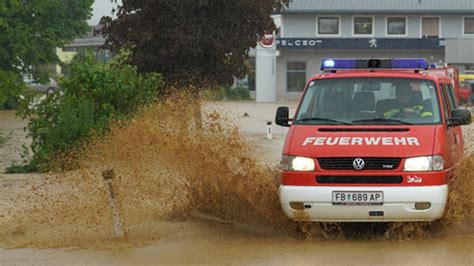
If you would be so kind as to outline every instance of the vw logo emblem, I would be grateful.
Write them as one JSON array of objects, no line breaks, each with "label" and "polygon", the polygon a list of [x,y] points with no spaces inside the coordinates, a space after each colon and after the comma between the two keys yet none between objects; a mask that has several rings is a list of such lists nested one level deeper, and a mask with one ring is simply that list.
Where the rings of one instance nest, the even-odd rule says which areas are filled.
[{"label": "vw logo emblem", "polygon": [[356,170],[362,170],[365,166],[365,161],[361,158],[356,158],[353,162],[353,168]]}]

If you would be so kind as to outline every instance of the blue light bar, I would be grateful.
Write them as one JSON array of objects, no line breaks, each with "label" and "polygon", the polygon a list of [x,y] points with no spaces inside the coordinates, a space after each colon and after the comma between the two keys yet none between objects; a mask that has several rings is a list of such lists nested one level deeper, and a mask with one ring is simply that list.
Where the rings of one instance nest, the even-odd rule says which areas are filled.
[{"label": "blue light bar", "polygon": [[357,60],[355,59],[324,59],[322,63],[321,70],[340,69],[355,69],[357,65],[356,66]]},{"label": "blue light bar", "polygon": [[409,69],[418,70],[422,69],[425,70],[429,68],[429,65],[426,59],[420,58],[414,59],[325,59],[322,61],[321,70],[334,70],[357,69]]},{"label": "blue light bar", "polygon": [[401,69],[427,69],[429,68],[429,64],[426,59],[392,59],[392,68]]}]

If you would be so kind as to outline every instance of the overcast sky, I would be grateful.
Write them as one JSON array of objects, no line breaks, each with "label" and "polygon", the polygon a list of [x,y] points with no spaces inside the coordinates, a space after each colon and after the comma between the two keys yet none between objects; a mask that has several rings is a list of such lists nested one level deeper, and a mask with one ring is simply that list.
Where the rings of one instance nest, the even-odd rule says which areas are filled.
[{"label": "overcast sky", "polygon": [[[111,15],[111,11],[115,4],[112,4],[110,0],[95,0],[95,1],[92,7],[93,9],[93,14],[92,18],[87,22],[91,25],[97,25],[101,17],[105,15]],[[119,0],[120,4],[122,2]]]}]

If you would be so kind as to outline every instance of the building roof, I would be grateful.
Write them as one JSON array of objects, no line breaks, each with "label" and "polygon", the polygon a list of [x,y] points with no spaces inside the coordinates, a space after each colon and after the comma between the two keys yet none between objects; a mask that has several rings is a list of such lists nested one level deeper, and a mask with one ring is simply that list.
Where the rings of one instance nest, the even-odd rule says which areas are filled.
[{"label": "building roof", "polygon": [[353,13],[357,14],[368,13],[387,13],[392,14],[396,13],[431,14],[470,14],[474,15],[474,0],[291,0],[288,8],[285,8],[282,13],[341,13]]},{"label": "building roof", "polygon": [[80,38],[78,38],[74,39],[72,43],[65,45],[67,47],[78,47],[76,48],[83,47],[98,47],[104,45],[105,41],[105,39],[102,35],[97,32],[100,28],[100,26],[91,26],[91,28],[85,35]]},{"label": "building roof", "polygon": [[85,38],[80,38],[74,39],[72,43],[65,45],[65,47],[78,47],[76,48],[83,47],[98,47],[104,45],[105,41],[105,38],[101,36],[95,36],[97,37]]}]

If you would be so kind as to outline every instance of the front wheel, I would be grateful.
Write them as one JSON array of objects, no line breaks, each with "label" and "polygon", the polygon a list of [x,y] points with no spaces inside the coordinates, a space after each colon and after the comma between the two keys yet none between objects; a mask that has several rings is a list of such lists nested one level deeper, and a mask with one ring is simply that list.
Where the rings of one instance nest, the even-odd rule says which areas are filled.
[{"label": "front wheel", "polygon": [[51,95],[55,93],[56,91],[56,89],[52,87],[50,87],[49,89],[48,87],[47,94],[50,95]]}]

